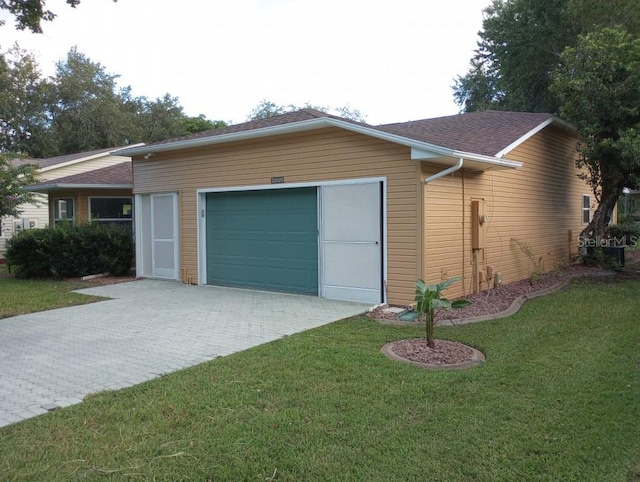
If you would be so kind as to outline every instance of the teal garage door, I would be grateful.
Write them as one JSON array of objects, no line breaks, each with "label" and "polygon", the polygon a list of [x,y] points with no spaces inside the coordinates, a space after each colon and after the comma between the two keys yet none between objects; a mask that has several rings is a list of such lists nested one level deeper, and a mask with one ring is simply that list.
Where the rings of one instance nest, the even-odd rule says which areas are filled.
[{"label": "teal garage door", "polygon": [[318,295],[318,223],[317,190],[313,188],[282,189],[207,193],[206,198],[206,230],[207,282],[209,284]]}]

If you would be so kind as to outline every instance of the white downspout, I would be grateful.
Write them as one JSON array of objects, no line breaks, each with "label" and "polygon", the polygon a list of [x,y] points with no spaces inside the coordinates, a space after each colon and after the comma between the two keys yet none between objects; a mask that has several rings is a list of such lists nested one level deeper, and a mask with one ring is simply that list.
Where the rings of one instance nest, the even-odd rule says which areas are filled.
[{"label": "white downspout", "polygon": [[459,158],[455,165],[448,168],[442,171],[436,173],[424,179],[425,184],[459,170],[463,167],[463,158]]}]

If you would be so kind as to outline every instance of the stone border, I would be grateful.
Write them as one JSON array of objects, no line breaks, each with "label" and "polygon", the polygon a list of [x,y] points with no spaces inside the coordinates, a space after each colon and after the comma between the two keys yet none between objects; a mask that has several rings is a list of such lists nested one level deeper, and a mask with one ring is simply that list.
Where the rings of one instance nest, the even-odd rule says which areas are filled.
[{"label": "stone border", "polygon": [[594,277],[615,276],[616,272],[602,271],[591,273],[578,273],[568,276],[563,280],[552,286],[539,291],[522,295],[516,298],[506,310],[492,314],[486,315],[482,315],[454,320],[441,320],[437,322],[437,326],[453,326],[463,324],[469,324],[484,321],[508,317],[513,315],[519,311],[526,301],[554,293],[566,287],[574,278],[587,277]]},{"label": "stone border", "polygon": [[[601,271],[592,273],[578,273],[568,276],[563,280],[548,288],[543,289],[539,291],[521,295],[514,300],[508,308],[502,311],[495,313],[451,320],[440,320],[436,321],[436,326],[453,326],[473,323],[503,318],[511,316],[518,312],[524,303],[529,300],[539,297],[551,294],[567,286],[574,278],[587,277],[594,277],[615,276],[616,272],[606,271]],[[416,325],[416,321],[404,321],[396,319],[376,319],[379,323],[402,325]]]},{"label": "stone border", "polygon": [[399,341],[390,342],[384,345],[380,350],[382,353],[390,359],[414,365],[422,368],[434,370],[457,370],[471,368],[483,363],[486,359],[485,355],[478,350],[468,345],[457,342],[472,350],[474,352],[470,360],[456,364],[432,364],[413,361],[398,355],[392,350],[393,345],[398,342],[404,340],[397,340]]}]

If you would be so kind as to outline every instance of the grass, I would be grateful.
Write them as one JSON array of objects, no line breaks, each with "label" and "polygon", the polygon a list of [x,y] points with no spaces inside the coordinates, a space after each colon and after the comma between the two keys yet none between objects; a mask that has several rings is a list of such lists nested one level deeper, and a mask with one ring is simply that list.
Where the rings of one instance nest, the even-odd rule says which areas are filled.
[{"label": "grass", "polygon": [[378,350],[387,341],[422,335],[422,327],[385,325],[365,318],[349,319],[177,372],[128,389],[91,395],[84,403],[0,429],[0,472],[2,480],[163,480],[396,481],[419,480],[462,481],[526,480],[631,481],[640,467],[640,397],[638,298],[640,281],[621,282],[574,283],[569,290],[530,302],[514,317],[472,325],[437,328],[436,336],[472,344],[488,355],[486,364],[467,371],[429,371],[386,359]]},{"label": "grass", "polygon": [[21,280],[13,278],[7,271],[6,265],[0,263],[0,319],[17,315],[70,306],[95,302],[104,298],[73,293],[70,291],[86,287],[88,285],[77,282],[44,280]]}]

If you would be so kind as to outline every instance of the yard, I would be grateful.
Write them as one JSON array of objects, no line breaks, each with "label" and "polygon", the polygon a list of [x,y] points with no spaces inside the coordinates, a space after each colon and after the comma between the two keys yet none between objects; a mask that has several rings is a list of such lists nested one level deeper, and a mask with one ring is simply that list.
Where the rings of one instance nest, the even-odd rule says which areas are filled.
[{"label": "yard", "polygon": [[509,318],[465,326],[437,328],[436,336],[477,346],[488,356],[485,365],[466,371],[432,372],[386,359],[378,350],[387,341],[423,335],[422,327],[386,325],[363,317],[346,320],[184,370],[128,389],[91,395],[81,404],[0,429],[0,473],[5,480],[73,480],[77,479],[144,480],[478,480],[574,480],[613,481],[640,480],[640,364],[639,280],[580,280],[561,293],[528,302],[518,314]]},{"label": "yard", "polygon": [[96,302],[103,298],[85,295],[71,292],[75,290],[90,287],[101,282],[101,280],[80,281],[56,280],[24,280],[16,279],[9,273],[5,264],[0,264],[0,319],[8,317],[51,309],[60,308],[76,305]]}]

